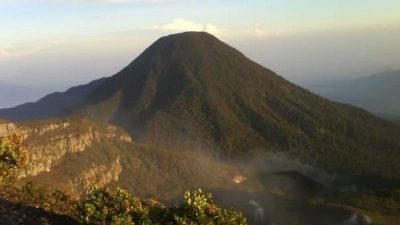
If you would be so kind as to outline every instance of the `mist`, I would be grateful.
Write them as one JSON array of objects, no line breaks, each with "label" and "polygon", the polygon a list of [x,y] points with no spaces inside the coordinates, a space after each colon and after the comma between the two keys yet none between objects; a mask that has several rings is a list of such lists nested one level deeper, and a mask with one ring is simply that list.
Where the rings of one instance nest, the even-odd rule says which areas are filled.
[{"label": "mist", "polygon": [[[250,225],[280,225],[291,224],[306,225],[310,224],[349,225],[373,224],[372,219],[365,215],[352,212],[341,207],[329,206],[329,204],[313,203],[313,199],[324,198],[324,196],[340,193],[348,195],[358,191],[356,186],[351,182],[341,182],[345,178],[339,174],[329,173],[320,169],[304,163],[284,152],[269,152],[262,149],[252,151],[251,155],[234,160],[216,155],[212,151],[204,150],[181,152],[187,157],[196,159],[193,163],[193,168],[199,168],[196,172],[202,181],[205,176],[210,182],[197,185],[211,192],[216,202],[226,207],[231,207],[245,213]],[[222,187],[217,184],[225,183]]]},{"label": "mist", "polygon": [[239,163],[235,161],[234,165],[240,165],[247,169],[249,177],[240,185],[256,181],[261,183],[263,189],[225,190],[216,191],[216,199],[227,206],[232,207],[237,207],[246,214],[251,225],[278,225],[291,224],[306,225],[310,224],[345,225],[365,225],[380,224],[375,221],[361,210],[351,210],[333,202],[339,202],[342,196],[356,199],[360,196],[371,194],[376,187],[386,189],[396,185],[396,180],[380,177],[340,172],[326,171],[317,167],[304,163],[300,160],[291,156],[289,152],[268,152],[261,149]]}]

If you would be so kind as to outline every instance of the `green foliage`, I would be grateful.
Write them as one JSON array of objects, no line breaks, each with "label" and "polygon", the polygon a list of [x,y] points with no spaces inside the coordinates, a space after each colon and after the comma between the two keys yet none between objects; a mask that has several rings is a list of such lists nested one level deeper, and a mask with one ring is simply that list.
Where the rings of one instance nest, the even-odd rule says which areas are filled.
[{"label": "green foliage", "polygon": [[154,200],[144,201],[134,197],[126,191],[121,189],[117,189],[113,191],[94,188],[88,193],[87,198],[76,207],[79,215],[79,221],[83,224],[108,225],[155,224],[188,225],[188,224],[209,225],[247,225],[246,219],[242,214],[230,209],[223,209],[214,204],[210,194],[206,194],[201,190],[185,193],[183,203],[177,206],[167,207]]},{"label": "green foliage", "polygon": [[206,193],[199,189],[198,191],[190,192],[186,192],[184,196],[184,202],[178,208],[178,215],[175,215],[176,224],[182,225],[197,224],[222,225],[231,225],[235,224],[239,225],[243,225],[247,224],[246,218],[242,214],[230,209],[223,209],[214,204],[211,195]]},{"label": "green foliage", "polygon": [[6,137],[0,137],[0,185],[11,179],[14,171],[25,163],[26,159],[26,152],[25,148],[21,145],[22,137],[16,134]]},{"label": "green foliage", "polygon": [[79,221],[83,224],[108,224],[119,225],[132,224],[134,219],[133,214],[137,215],[138,217],[143,214],[145,214],[143,205],[141,201],[133,197],[127,192],[121,189],[117,189],[116,191],[101,190],[101,189],[94,188],[88,192],[87,200],[78,206],[78,210],[80,213]]}]

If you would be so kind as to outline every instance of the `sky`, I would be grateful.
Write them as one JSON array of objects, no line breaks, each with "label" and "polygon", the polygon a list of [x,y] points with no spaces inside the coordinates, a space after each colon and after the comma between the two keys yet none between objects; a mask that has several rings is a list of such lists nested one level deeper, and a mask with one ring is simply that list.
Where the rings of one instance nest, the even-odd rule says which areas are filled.
[{"label": "sky", "polygon": [[149,45],[160,37],[168,34],[191,30],[209,32],[241,51],[255,61],[277,72],[288,80],[301,84],[309,82],[366,76],[388,69],[400,69],[400,1],[394,0],[212,0],[0,0],[0,81],[28,87],[50,87],[56,90],[62,90],[70,86],[85,83],[97,78],[113,75],[129,63]]}]

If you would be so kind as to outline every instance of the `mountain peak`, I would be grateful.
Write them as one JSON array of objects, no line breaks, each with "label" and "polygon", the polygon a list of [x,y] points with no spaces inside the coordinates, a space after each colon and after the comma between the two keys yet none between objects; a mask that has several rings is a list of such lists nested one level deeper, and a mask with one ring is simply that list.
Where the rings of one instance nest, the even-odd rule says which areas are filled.
[{"label": "mountain peak", "polygon": [[[183,32],[162,37],[156,41],[150,46],[126,68],[118,74],[116,79],[121,80],[120,83],[129,83],[133,78],[135,84],[141,84],[141,87],[146,86],[145,82],[158,82],[157,87],[168,86],[169,88],[178,89],[196,80],[198,81],[206,79],[210,82],[215,82],[214,77],[228,77],[232,78],[236,72],[228,72],[226,66],[232,67],[229,69],[236,69],[234,65],[239,65],[244,70],[251,70],[245,67],[255,64],[249,60],[237,50],[210,34],[205,32]],[[172,79],[163,80],[166,75]]]},{"label": "mountain peak", "polygon": [[[112,77],[81,87],[77,90],[58,94],[35,103],[6,110],[0,110],[0,116],[10,119],[37,118],[32,112],[49,113],[38,118],[66,115],[79,115],[97,120],[111,122],[121,126],[141,142],[174,149],[210,149],[233,156],[247,153],[256,149],[288,151],[305,162],[330,170],[346,170],[354,172],[365,172],[373,174],[395,174],[400,176],[398,161],[400,143],[398,139],[400,131],[397,127],[356,108],[331,102],[313,94],[287,81],[270,70],[265,68],[250,60],[238,51],[208,33],[202,32],[186,32],[162,37],[148,48],[128,66]],[[375,156],[378,149],[383,149],[382,162],[379,166],[371,167],[376,161]]]},{"label": "mountain peak", "polygon": [[192,50],[193,50],[198,47],[203,47],[207,45],[214,44],[223,43],[214,36],[206,32],[194,32],[190,31],[192,32],[187,32],[172,34],[165,36],[160,38],[151,45],[148,49],[157,48],[162,48],[167,47],[171,49],[172,48],[188,48]]},{"label": "mountain peak", "polygon": [[175,47],[190,47],[193,49],[194,46],[197,46],[213,44],[222,43],[218,38],[209,33],[205,32],[199,32],[189,31],[191,32],[187,32],[172,34],[162,37],[155,42],[154,45],[157,46],[162,45],[175,44]]},{"label": "mountain peak", "polygon": [[163,37],[160,38],[160,40],[163,39],[169,40],[167,39],[175,40],[179,40],[177,39],[184,40],[196,40],[198,41],[210,39],[214,40],[218,40],[215,36],[207,32],[201,31],[187,31],[189,32],[184,32],[167,35]]},{"label": "mountain peak", "polygon": [[200,58],[210,59],[222,56],[228,57],[238,55],[243,56],[240,52],[221,41],[216,37],[206,32],[185,32],[181,33],[173,34],[162,37],[156,41],[141,54],[135,61],[152,60],[155,58],[160,58],[169,62],[174,61],[178,61],[182,62],[189,61],[193,63],[198,63]]}]

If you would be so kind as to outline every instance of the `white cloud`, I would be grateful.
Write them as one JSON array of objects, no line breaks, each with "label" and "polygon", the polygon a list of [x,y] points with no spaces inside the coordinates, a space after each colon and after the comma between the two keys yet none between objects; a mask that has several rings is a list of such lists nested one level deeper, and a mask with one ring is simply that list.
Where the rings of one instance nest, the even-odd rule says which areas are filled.
[{"label": "white cloud", "polygon": [[204,31],[204,25],[199,23],[196,23],[192,21],[188,21],[183,19],[178,18],[180,19],[176,19],[172,22],[161,26],[161,29],[167,30],[186,31],[190,31],[188,30],[195,31]]},{"label": "white cloud", "polygon": [[255,28],[254,30],[254,34],[257,36],[262,37],[267,35],[267,33],[263,30],[259,28]]},{"label": "white cloud", "polygon": [[269,35],[264,29],[258,28],[252,28],[254,29],[249,29],[247,33],[248,36],[255,38],[264,38],[268,36]]},{"label": "white cloud", "polygon": [[216,26],[212,24],[208,23],[205,24],[187,20],[180,18],[176,18],[178,19],[174,19],[171,23],[169,23],[159,26],[154,26],[155,30],[156,29],[168,31],[182,32],[185,31],[204,31],[212,34],[218,36],[222,35],[223,31]]},{"label": "white cloud", "polygon": [[181,18],[176,18],[169,23],[153,26],[153,29],[164,31],[173,32],[198,31],[204,31],[212,34],[220,38],[229,39],[249,39],[247,38],[256,39],[262,39],[267,38],[278,35],[278,33],[274,33],[268,32],[264,29],[259,27],[250,27],[242,29],[230,29],[222,28],[210,23],[202,23]]}]

